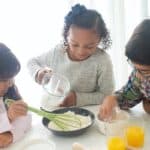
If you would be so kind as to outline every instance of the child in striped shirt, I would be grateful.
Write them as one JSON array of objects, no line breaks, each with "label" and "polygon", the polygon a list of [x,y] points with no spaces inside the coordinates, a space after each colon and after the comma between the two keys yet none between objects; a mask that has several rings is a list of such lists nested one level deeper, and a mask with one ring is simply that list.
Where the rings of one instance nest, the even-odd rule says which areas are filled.
[{"label": "child in striped shirt", "polygon": [[126,85],[120,90],[116,91],[113,95],[109,96],[108,96],[104,99],[103,103],[100,107],[99,112],[99,117],[102,119],[106,118],[110,116],[113,110],[113,108],[119,105],[119,107],[123,109],[127,109],[133,107],[142,101],[144,109],[147,113],[150,113],[150,40],[149,42],[150,36],[150,19],[145,19],[147,20],[142,21],[135,29],[129,41],[126,46],[126,50],[125,53],[128,58],[128,62],[129,62],[133,69],[133,70]]}]

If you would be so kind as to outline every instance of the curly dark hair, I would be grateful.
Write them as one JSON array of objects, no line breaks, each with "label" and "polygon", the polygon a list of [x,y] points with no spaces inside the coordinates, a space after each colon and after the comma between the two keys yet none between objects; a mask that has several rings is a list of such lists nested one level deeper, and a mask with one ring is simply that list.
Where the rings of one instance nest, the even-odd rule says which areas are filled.
[{"label": "curly dark hair", "polygon": [[135,29],[131,37],[126,45],[125,55],[132,61],[138,64],[145,65],[150,65],[150,40],[149,42],[150,38],[150,19],[146,19],[142,21]]},{"label": "curly dark hair", "polygon": [[19,72],[21,67],[19,62],[17,58],[16,57],[7,46],[2,43],[0,43],[0,77],[1,81],[3,79],[8,79],[13,77]]},{"label": "curly dark hair", "polygon": [[94,29],[101,40],[100,39],[101,48],[104,50],[110,47],[112,43],[111,38],[110,40],[110,35],[107,29],[104,21],[101,15],[95,10],[88,9],[84,6],[79,4],[75,4],[77,5],[73,6],[71,11],[66,15],[64,25],[63,35],[64,39],[64,42],[67,46],[67,40],[68,32],[70,28],[71,25],[74,25],[78,27],[89,29]]}]

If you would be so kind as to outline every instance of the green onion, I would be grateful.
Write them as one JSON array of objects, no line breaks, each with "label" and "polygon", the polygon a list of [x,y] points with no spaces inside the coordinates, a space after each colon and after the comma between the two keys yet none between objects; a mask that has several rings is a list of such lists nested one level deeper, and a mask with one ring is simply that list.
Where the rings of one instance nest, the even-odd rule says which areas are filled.
[{"label": "green onion", "polygon": [[[80,128],[81,124],[80,118],[79,120],[78,118],[73,116],[74,115],[64,114],[59,114],[48,112],[43,111],[39,109],[29,106],[28,105],[28,110],[37,114],[38,115],[48,119],[49,120],[54,122],[57,126],[63,130],[65,130],[70,126],[75,126],[79,128]],[[15,101],[11,99],[6,99],[5,102],[5,104],[9,107],[11,104],[12,103]]]}]

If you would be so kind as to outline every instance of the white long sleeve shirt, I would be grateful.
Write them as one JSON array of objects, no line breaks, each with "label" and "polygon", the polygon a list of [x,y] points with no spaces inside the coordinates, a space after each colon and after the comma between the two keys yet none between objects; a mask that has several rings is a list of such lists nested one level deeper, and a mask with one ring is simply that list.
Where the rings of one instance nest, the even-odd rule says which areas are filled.
[{"label": "white long sleeve shirt", "polygon": [[77,97],[76,102],[77,102],[77,106],[80,106],[92,104],[100,104],[105,96],[108,95],[112,94],[114,87],[113,67],[109,56],[106,52],[98,48],[97,49],[95,53],[86,59],[82,61],[74,61],[69,58],[67,53],[64,49],[63,45],[60,44],[53,49],[39,56],[32,59],[28,62],[28,67],[31,75],[35,80],[35,76],[38,70],[44,67],[48,67],[52,69],[54,73],[55,72],[61,74],[65,76],[69,79],[71,87],[71,90],[75,92]]},{"label": "white long sleeve shirt", "polygon": [[2,98],[0,98],[0,133],[3,133],[9,131],[12,133],[13,137],[13,142],[15,142],[22,138],[29,129],[30,129],[31,125],[31,115],[27,115],[25,116],[19,117],[14,121],[10,123],[9,119],[8,118],[6,109]]}]

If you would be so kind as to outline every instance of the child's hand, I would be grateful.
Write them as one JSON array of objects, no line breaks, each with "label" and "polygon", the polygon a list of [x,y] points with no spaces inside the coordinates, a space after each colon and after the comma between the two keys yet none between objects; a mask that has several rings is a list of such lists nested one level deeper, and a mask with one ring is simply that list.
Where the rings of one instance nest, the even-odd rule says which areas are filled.
[{"label": "child's hand", "polygon": [[12,132],[4,132],[6,133],[1,133],[0,136],[0,148],[2,148],[6,147],[13,142],[13,137],[11,133]]},{"label": "child's hand", "polygon": [[107,96],[104,100],[102,104],[103,105],[100,105],[99,111],[98,115],[99,119],[103,120],[107,118],[110,118],[112,114],[114,109],[117,105],[117,100],[115,96]]},{"label": "child's hand", "polygon": [[150,100],[148,99],[144,99],[143,102],[143,107],[146,113],[147,112],[149,115],[150,113]]},{"label": "child's hand", "polygon": [[76,96],[75,92],[70,92],[65,98],[61,104],[58,106],[63,107],[75,106],[76,104]]},{"label": "child's hand", "polygon": [[46,67],[41,69],[37,72],[35,79],[37,83],[42,84],[42,81],[45,74],[50,73],[51,75],[52,71],[50,68]]},{"label": "child's hand", "polygon": [[13,121],[17,118],[21,116],[25,116],[27,113],[27,104],[22,101],[23,100],[17,100],[19,101],[15,101],[11,104],[10,105],[8,109],[8,118],[11,120],[9,121]]}]

